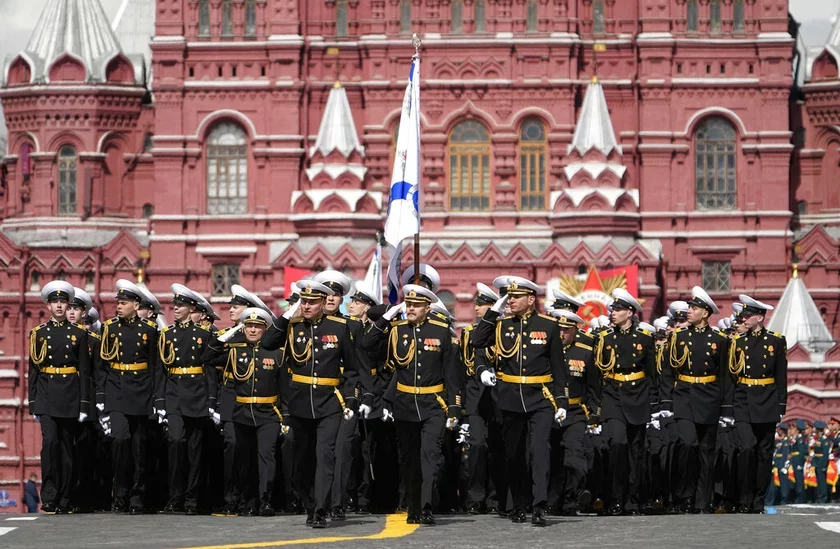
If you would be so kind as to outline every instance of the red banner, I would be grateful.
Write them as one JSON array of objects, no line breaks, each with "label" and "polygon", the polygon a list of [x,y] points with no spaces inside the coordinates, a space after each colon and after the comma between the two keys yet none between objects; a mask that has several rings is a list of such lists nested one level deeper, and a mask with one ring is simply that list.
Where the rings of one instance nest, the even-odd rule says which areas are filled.
[{"label": "red banner", "polygon": [[313,273],[310,270],[286,266],[284,269],[284,298],[291,295],[291,284],[308,277]]}]

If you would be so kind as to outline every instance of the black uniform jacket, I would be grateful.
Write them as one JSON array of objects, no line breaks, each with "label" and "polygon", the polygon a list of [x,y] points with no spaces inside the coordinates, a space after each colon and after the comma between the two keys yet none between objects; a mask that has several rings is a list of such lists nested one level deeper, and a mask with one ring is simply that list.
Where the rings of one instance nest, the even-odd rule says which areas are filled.
[{"label": "black uniform jacket", "polygon": [[[671,334],[662,355],[660,387],[661,409],[674,412],[674,418],[690,420],[698,424],[712,425],[718,423],[720,416],[732,417],[731,399],[732,380],[727,373],[728,347],[729,339],[707,325],[701,328],[691,327],[675,329]],[[725,401],[730,403],[723,408]]]},{"label": "black uniform jacket", "polygon": [[729,368],[734,388],[734,396],[733,400],[735,420],[753,423],[777,423],[785,413],[787,397],[787,358],[786,341],[783,335],[763,329],[733,337],[730,347]]},{"label": "black uniform jacket", "polygon": [[157,325],[152,321],[135,316],[130,320],[123,320],[117,317],[108,320],[104,323],[100,349],[101,362],[96,377],[97,392],[96,399],[97,403],[104,403],[106,412],[116,411],[128,415],[148,416],[151,412],[154,387],[153,368],[157,361]]},{"label": "black uniform jacket", "polygon": [[633,425],[642,425],[647,423],[659,404],[655,344],[651,332],[638,328],[635,322],[625,329],[615,328],[604,331],[597,342],[595,355],[596,365],[603,371],[604,381],[602,393],[602,404],[603,420],[619,419]]},{"label": "black uniform jacket", "polygon": [[203,362],[202,358],[205,347],[213,336],[209,330],[188,320],[184,323],[177,323],[161,330],[158,337],[159,351],[158,355],[159,363],[156,369],[155,406],[172,414],[195,418],[208,416],[208,408],[216,408],[218,388],[217,374],[214,365]]},{"label": "black uniform jacket", "polygon": [[34,415],[47,415],[60,418],[78,418],[80,411],[87,413],[89,409],[91,364],[88,346],[88,334],[84,326],[64,321],[58,322],[52,320],[35,328],[30,333],[29,380],[29,410]]}]

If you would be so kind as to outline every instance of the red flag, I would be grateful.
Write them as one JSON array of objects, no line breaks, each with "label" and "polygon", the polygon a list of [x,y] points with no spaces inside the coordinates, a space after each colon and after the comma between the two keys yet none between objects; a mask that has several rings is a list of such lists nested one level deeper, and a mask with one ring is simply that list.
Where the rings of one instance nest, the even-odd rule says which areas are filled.
[{"label": "red flag", "polygon": [[773,475],[773,481],[775,486],[779,487],[780,485],[780,480],[779,471],[778,467],[774,467],[772,471]]},{"label": "red flag", "polygon": [[827,483],[833,487],[835,486],[838,480],[838,468],[837,464],[835,460],[829,460],[826,476]]},{"label": "red flag", "polygon": [[804,480],[805,487],[817,487],[817,479],[815,467],[810,466],[810,462],[806,468],[806,472]]},{"label": "red flag", "polygon": [[284,266],[284,298],[290,296],[292,292],[291,289],[291,284],[308,277],[313,273],[309,270],[294,267]]},{"label": "red flag", "polygon": [[787,473],[787,477],[789,481],[795,483],[796,481],[794,468],[791,464],[788,468]]}]

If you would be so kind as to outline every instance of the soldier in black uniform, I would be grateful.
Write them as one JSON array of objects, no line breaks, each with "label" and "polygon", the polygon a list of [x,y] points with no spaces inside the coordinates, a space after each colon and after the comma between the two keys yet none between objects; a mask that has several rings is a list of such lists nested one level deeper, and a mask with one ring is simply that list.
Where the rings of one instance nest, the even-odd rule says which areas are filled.
[{"label": "soldier in black uniform", "polygon": [[469,514],[506,512],[507,483],[505,477],[504,444],[501,435],[501,413],[496,404],[492,389],[481,382],[480,373],[486,370],[495,371],[495,357],[491,349],[475,350],[472,344],[472,333],[478,322],[501,296],[482,283],[478,283],[474,299],[476,324],[468,326],[462,331],[460,349],[466,372],[464,404],[467,421],[466,428],[469,433],[467,507]]},{"label": "soldier in black uniform", "polygon": [[714,302],[702,288],[695,286],[692,290],[692,298],[689,302],[688,321],[691,327],[675,329],[670,336],[662,366],[660,389],[662,417],[675,416],[681,446],[677,457],[678,479],[677,493],[684,513],[711,513],[714,480],[715,453],[718,423],[722,417],[731,418],[731,401],[731,395],[725,395],[732,387],[727,371],[728,338],[709,327],[708,320],[711,315],[721,313]]},{"label": "soldier in black uniform", "polygon": [[[336,439],[343,412],[345,418],[353,418],[353,413],[346,404],[347,397],[355,397],[356,382],[361,385],[364,396],[359,411],[363,416],[369,415],[372,394],[370,369],[360,366],[368,363],[361,358],[359,350],[351,338],[351,330],[346,318],[324,315],[325,297],[335,294],[332,289],[313,280],[298,281],[301,299],[301,317],[294,319],[288,326],[284,356],[287,389],[284,404],[288,410],[288,421],[295,439],[294,458],[298,490],[308,514],[307,524],[316,528],[327,527],[326,517],[330,507],[329,497],[334,475]],[[268,348],[279,348],[283,341],[279,337],[284,328],[277,325],[275,337],[263,344]]]},{"label": "soldier in black uniform", "polygon": [[[232,373],[235,401],[230,412],[235,431],[237,476],[243,487],[244,502],[239,514],[243,516],[275,516],[275,511],[271,503],[276,469],[275,456],[276,442],[282,428],[283,416],[280,410],[282,400],[284,376],[280,353],[275,350],[267,350],[262,344],[267,327],[272,324],[273,319],[269,312],[261,308],[252,307],[244,310],[240,318],[245,344],[225,342],[217,338],[209,342],[204,354],[205,362],[215,363],[218,356],[226,356],[228,364],[224,370]],[[253,477],[253,466],[255,460],[258,464],[257,483]]]},{"label": "soldier in black uniform", "polygon": [[90,368],[87,332],[82,325],[70,323],[67,319],[67,308],[74,296],[74,288],[64,281],[52,281],[44,286],[41,293],[42,302],[47,303],[52,319],[30,331],[29,345],[29,409],[41,425],[42,437],[41,463],[42,475],[41,501],[43,512],[66,513],[70,511],[75,437],[79,428],[78,423],[84,421],[88,412]]},{"label": "soldier in black uniform", "polygon": [[601,397],[601,375],[594,363],[594,347],[583,336],[589,338],[588,334],[580,335],[578,326],[586,322],[572,311],[555,307],[551,314],[558,322],[563,340],[564,357],[569,371],[567,391],[569,409],[565,420],[552,431],[552,461],[551,465],[552,491],[562,497],[558,510],[562,515],[573,516],[588,506],[591,500],[591,494],[586,488],[587,463],[584,454],[584,436],[587,429],[593,432],[600,429]]},{"label": "soldier in black uniform", "polygon": [[[125,512],[127,508],[131,514],[143,513],[147,479],[146,462],[146,440],[149,423],[148,418],[152,407],[154,384],[151,367],[157,360],[157,327],[155,323],[137,316],[142,293],[136,285],[121,278],[117,283],[117,316],[104,323],[100,351],[101,362],[96,376],[97,406],[102,413],[100,421],[113,439],[112,446],[114,476],[114,512]],[[130,466],[133,460],[133,476]]]},{"label": "soldier in black uniform", "polygon": [[[403,287],[404,305],[392,307],[375,325],[374,331],[381,337],[387,336],[387,360],[385,366],[395,372],[384,396],[383,419],[395,418],[401,465],[401,476],[404,483],[408,510],[407,523],[436,524],[432,508],[442,463],[442,439],[445,427],[451,430],[457,427],[461,413],[461,397],[464,381],[463,371],[458,363],[458,352],[447,323],[429,318],[430,304],[438,299],[435,294],[423,286],[408,284]],[[406,310],[406,320],[391,321],[397,311]]]},{"label": "soldier in black uniform", "polygon": [[746,332],[734,338],[730,346],[728,366],[734,387],[734,421],[740,449],[737,461],[738,475],[741,481],[738,512],[763,513],[765,492],[769,486],[776,425],[785,414],[787,395],[787,362],[785,338],[781,334],[767,331],[764,326],[765,315],[772,307],[743,294],[738,297],[744,307],[740,314]]},{"label": "soldier in black uniform", "polygon": [[[477,353],[486,348],[491,348],[498,359],[496,373],[486,370],[478,374],[483,384],[496,387],[497,403],[502,412],[503,436],[505,442],[507,475],[513,500],[512,522],[519,523],[527,522],[526,509],[528,505],[528,457],[530,456],[533,513],[532,525],[546,526],[545,509],[547,505],[551,455],[550,438],[553,421],[560,423],[566,418],[568,406],[566,391],[569,375],[564,359],[563,344],[558,323],[554,318],[536,313],[535,306],[539,287],[531,281],[515,276],[504,276],[496,279],[493,284],[500,289],[505,288],[504,294],[482,318],[474,332],[473,343]],[[508,303],[512,315],[498,318]]]},{"label": "soldier in black uniform", "polygon": [[639,503],[646,425],[652,419],[658,405],[658,393],[655,348],[653,338],[649,331],[638,329],[638,322],[635,315],[642,311],[641,305],[625,289],[615,289],[612,294],[613,300],[610,317],[613,328],[602,335],[597,344],[595,352],[596,364],[603,372],[602,409],[605,428],[609,446],[609,463],[612,481],[612,500],[609,513],[616,516],[627,512],[633,514],[640,512]]},{"label": "soldier in black uniform", "polygon": [[[345,520],[345,505],[350,511],[355,508],[357,501],[356,493],[359,483],[356,466],[361,460],[358,429],[358,417],[355,412],[359,406],[356,394],[358,388],[352,371],[344,375],[355,385],[353,393],[348,394],[345,404],[353,413],[350,418],[340,423],[336,443],[335,469],[331,491],[331,516],[333,520],[340,521]],[[330,288],[335,294],[325,298],[324,315],[346,319],[353,345],[358,346],[362,344],[364,336],[363,326],[358,318],[344,315],[340,310],[344,297],[351,290],[352,282],[349,277],[335,270],[327,270],[315,275],[314,280]],[[368,371],[373,370],[365,354],[360,353],[360,358],[364,358]],[[362,413],[371,413],[369,409]]]},{"label": "soldier in black uniform", "polygon": [[181,284],[172,284],[171,289],[174,295],[173,304],[174,323],[160,332],[158,341],[159,361],[155,373],[155,407],[168,419],[168,453],[169,499],[164,509],[167,513],[185,511],[187,515],[198,515],[198,500],[202,482],[204,447],[204,433],[216,407],[217,391],[217,378],[215,368],[211,365],[202,365],[202,355],[211,335],[208,330],[192,322],[190,316],[200,300],[197,294]]},{"label": "soldier in black uniform", "polygon": [[[72,494],[72,512],[76,514],[89,513],[93,511],[96,492],[94,485],[96,468],[103,466],[97,463],[97,453],[99,433],[97,419],[96,408],[88,405],[88,410],[84,418],[80,423],[75,441],[74,464],[74,476]],[[93,373],[98,357],[99,347],[98,342],[99,334],[91,331],[87,318],[89,310],[98,317],[98,313],[93,307],[92,299],[82,288],[73,287],[74,294],[67,311],[67,319],[70,323],[82,325],[88,333],[88,349],[89,371]],[[93,395],[95,391],[93,376],[89,374],[88,381],[88,395]]]}]

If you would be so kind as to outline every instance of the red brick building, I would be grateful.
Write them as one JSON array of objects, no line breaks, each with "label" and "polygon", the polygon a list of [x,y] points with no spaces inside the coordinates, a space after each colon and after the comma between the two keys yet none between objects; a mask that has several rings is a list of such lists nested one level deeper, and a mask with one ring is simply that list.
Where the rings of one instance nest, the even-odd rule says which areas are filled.
[{"label": "red brick building", "polygon": [[[37,293],[43,282],[59,276],[89,291],[105,314],[113,314],[113,281],[144,269],[145,283],[165,299],[170,283],[178,281],[224,302],[230,285],[238,281],[274,306],[283,298],[284,266],[316,270],[330,265],[361,278],[373,253],[387,203],[395,133],[416,31],[422,39],[422,257],[441,272],[442,298],[461,321],[470,321],[473,285],[505,271],[545,283],[589,269],[636,265],[647,320],[700,283],[723,305],[744,292],[776,304],[788,282],[794,259],[833,337],[838,338],[838,195],[840,30],[821,52],[798,52],[786,0],[442,0],[134,0],[124,3],[114,32],[96,0],[50,0],[26,49],[5,62],[0,95],[10,133],[0,205],[0,406],[0,480],[13,486],[38,464],[39,434],[26,409],[26,333],[46,318]],[[77,19],[92,23],[65,33]]]}]

